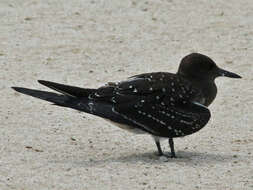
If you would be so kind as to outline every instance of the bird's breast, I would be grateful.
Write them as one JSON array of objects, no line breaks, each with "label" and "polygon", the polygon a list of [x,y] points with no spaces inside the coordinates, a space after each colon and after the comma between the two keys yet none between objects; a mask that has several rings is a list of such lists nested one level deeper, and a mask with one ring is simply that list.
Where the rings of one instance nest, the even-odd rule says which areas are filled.
[{"label": "bird's breast", "polygon": [[197,102],[203,105],[208,106],[212,103],[216,96],[217,92],[217,88],[214,82],[203,82],[199,83],[195,83],[194,86],[198,88],[196,89],[200,92],[193,98],[193,101]]},{"label": "bird's breast", "polygon": [[194,99],[194,102],[196,102],[202,105],[206,105],[206,99],[203,97],[196,97],[198,98]]}]

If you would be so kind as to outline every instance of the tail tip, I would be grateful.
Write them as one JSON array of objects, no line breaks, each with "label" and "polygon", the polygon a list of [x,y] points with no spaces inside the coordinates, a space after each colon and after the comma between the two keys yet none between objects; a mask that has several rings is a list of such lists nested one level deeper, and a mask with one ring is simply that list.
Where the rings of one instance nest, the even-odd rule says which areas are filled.
[{"label": "tail tip", "polygon": [[37,80],[37,82],[41,84],[44,84],[48,81],[42,80]]},{"label": "tail tip", "polygon": [[12,89],[18,92],[19,92],[21,88],[20,87],[16,87],[15,86],[11,87]]}]

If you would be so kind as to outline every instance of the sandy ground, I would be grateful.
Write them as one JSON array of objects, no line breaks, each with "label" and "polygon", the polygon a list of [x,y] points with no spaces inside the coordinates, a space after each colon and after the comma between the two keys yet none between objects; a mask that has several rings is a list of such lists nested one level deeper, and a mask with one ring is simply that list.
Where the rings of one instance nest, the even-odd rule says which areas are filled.
[{"label": "sandy ground", "polygon": [[[216,0],[210,1],[198,0],[194,1],[156,0],[151,1],[137,0],[127,1],[69,0],[0,0],[0,95],[1,99],[0,120],[0,190],[12,189],[23,190],[38,189],[55,189],[59,190],[80,189],[158,189],[249,190],[253,189],[253,55],[253,0],[247,0]],[[108,81],[124,80],[127,76],[145,72],[158,71],[176,71],[181,57],[192,52],[200,52],[213,58],[219,66],[242,75],[244,79],[238,80],[223,78],[217,80],[219,91],[217,98],[211,106],[212,118],[206,127],[194,135],[175,140],[175,147],[179,158],[163,162],[155,156],[156,147],[150,136],[133,135],[114,126],[97,117],[71,110],[52,106],[46,102],[14,92],[10,87],[17,86],[47,90],[35,81],[41,79],[87,87],[97,87]],[[167,142],[163,142],[163,149],[169,151]]]}]

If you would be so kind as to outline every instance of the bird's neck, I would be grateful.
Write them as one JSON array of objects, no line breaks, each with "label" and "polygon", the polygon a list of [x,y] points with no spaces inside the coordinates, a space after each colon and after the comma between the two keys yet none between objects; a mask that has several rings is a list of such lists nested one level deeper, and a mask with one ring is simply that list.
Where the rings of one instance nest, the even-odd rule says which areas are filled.
[{"label": "bird's neck", "polygon": [[208,106],[212,103],[215,98],[217,94],[217,88],[214,80],[199,78],[193,78],[184,76],[184,78],[186,78],[192,82],[193,86],[200,90],[202,95],[203,96],[196,97],[196,101],[197,101],[202,104],[206,106]]}]

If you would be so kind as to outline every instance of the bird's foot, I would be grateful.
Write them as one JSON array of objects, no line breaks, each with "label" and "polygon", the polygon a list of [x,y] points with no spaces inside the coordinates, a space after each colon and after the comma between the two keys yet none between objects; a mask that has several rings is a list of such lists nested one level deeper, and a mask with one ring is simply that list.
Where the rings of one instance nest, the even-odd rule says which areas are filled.
[{"label": "bird's foot", "polygon": [[163,153],[162,151],[159,151],[155,153],[156,155],[157,157],[158,155],[159,160],[165,162],[167,162],[169,157],[168,155]]},{"label": "bird's foot", "polygon": [[161,153],[163,154],[157,153],[157,156],[159,156],[159,160],[164,162],[168,162],[171,158],[176,158],[178,157],[174,154],[168,153]]},{"label": "bird's foot", "polygon": [[176,158],[178,157],[174,154],[176,153],[171,153],[170,156],[170,158]]},{"label": "bird's foot", "polygon": [[157,152],[156,155],[160,157],[164,155],[164,153],[162,152]]}]

